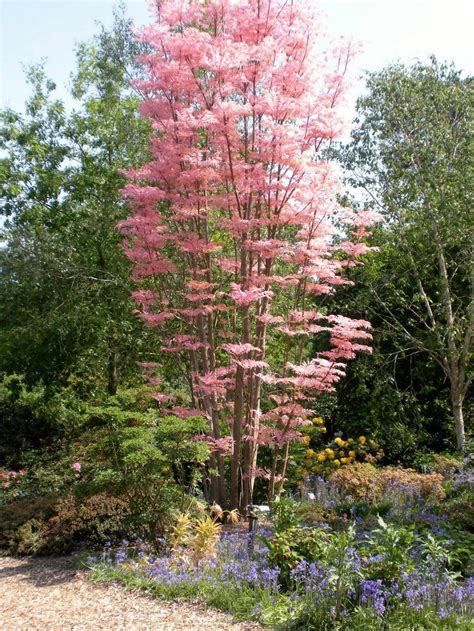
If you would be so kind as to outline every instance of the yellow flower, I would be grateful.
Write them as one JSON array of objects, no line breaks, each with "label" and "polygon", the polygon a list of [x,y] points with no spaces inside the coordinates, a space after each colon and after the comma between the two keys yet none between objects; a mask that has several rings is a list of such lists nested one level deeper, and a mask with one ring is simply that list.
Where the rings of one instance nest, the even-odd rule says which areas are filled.
[{"label": "yellow flower", "polygon": [[347,443],[339,437],[336,437],[335,439],[335,443],[340,447],[342,447],[346,446]]},{"label": "yellow flower", "polygon": [[360,436],[359,438],[359,442],[362,446],[363,445],[366,443],[366,437],[364,436]]},{"label": "yellow flower", "polygon": [[320,430],[322,433],[326,433],[327,431],[326,427],[321,427]]},{"label": "yellow flower", "polygon": [[323,419],[319,417],[315,418],[314,417],[313,422],[314,424],[321,425],[323,424]]},{"label": "yellow flower", "polygon": [[345,452],[342,450],[337,454],[340,456],[345,456]]},{"label": "yellow flower", "polygon": [[310,442],[310,436],[306,435],[305,435],[302,440],[303,444],[308,445]]},{"label": "yellow flower", "polygon": [[349,444],[351,444],[355,441],[354,440],[353,438],[349,438],[348,441]]},{"label": "yellow flower", "polygon": [[320,472],[322,467],[320,465],[316,465],[312,467],[312,471],[316,473]]},{"label": "yellow flower", "polygon": [[357,457],[356,456],[356,451],[352,450],[348,452],[350,457],[353,458]]},{"label": "yellow flower", "polygon": [[341,463],[339,459],[335,459],[334,462],[334,463],[336,466],[340,466]]},{"label": "yellow flower", "polygon": [[303,477],[307,477],[308,475],[308,471],[305,469],[302,470],[302,475]]},{"label": "yellow flower", "polygon": [[341,458],[341,463],[345,464],[349,464],[351,462],[351,458],[346,457],[342,457],[344,458]]},{"label": "yellow flower", "polygon": [[315,453],[314,450],[310,449],[308,449],[306,453],[307,457],[310,458],[314,457]]},{"label": "yellow flower", "polygon": [[319,453],[317,457],[318,462],[324,462],[326,459],[326,455],[323,453]]}]

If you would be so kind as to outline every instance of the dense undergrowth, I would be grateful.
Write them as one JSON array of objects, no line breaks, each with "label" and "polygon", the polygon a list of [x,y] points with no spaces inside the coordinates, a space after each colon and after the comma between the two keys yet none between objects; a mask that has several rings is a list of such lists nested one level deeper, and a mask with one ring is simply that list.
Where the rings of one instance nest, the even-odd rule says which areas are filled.
[{"label": "dense undergrowth", "polygon": [[274,505],[271,523],[253,533],[220,533],[220,524],[208,517],[180,517],[168,536],[162,539],[160,550],[153,550],[141,540],[132,544],[125,540],[117,549],[108,544],[99,555],[88,556],[86,563],[91,569],[93,579],[99,581],[117,580],[132,589],[143,589],[161,598],[199,598],[207,604],[229,612],[238,620],[256,620],[265,626],[282,629],[403,629],[470,629],[474,612],[474,578],[463,575],[466,569],[443,528],[417,528],[377,517],[375,526],[370,527],[370,520],[360,517],[337,526],[311,521],[311,505],[282,499]]},{"label": "dense undergrowth", "polygon": [[[303,439],[291,453],[288,478],[279,501],[273,504],[271,518],[254,536],[246,535],[247,523],[229,528],[224,524],[238,521],[238,513],[226,511],[206,500],[209,477],[208,446],[193,439],[206,421],[199,417],[183,420],[151,409],[149,392],[141,387],[119,391],[116,396],[98,395],[80,399],[67,391],[60,397],[47,397],[42,389],[27,389],[20,377],[3,383],[0,401],[5,418],[21,413],[33,430],[49,418],[53,428],[48,441],[36,441],[35,435],[8,459],[12,467],[1,469],[0,522],[0,550],[2,554],[41,555],[82,551],[93,580],[118,580],[128,587],[144,589],[162,598],[196,598],[234,615],[238,620],[258,620],[261,624],[280,629],[375,629],[395,631],[422,629],[470,629],[473,614],[474,482],[472,458],[441,454],[420,453],[413,468],[384,464],[384,458],[372,438],[327,437],[322,419],[313,419]],[[256,487],[256,501],[265,502],[264,487]]]},{"label": "dense undergrowth", "polygon": [[[210,605],[229,612],[238,620],[255,620],[274,629],[366,629],[398,631],[421,629],[471,629],[474,612],[474,580],[472,576],[473,522],[468,519],[473,497],[473,477],[469,461],[458,471],[447,457],[436,458],[438,472],[422,473],[402,468],[376,467],[368,463],[349,466],[328,477],[314,476],[305,480],[305,489],[299,499],[283,498],[273,504],[270,520],[254,533],[236,532],[219,524],[225,516],[215,507],[211,508],[213,517],[197,511],[177,515],[174,524],[155,547],[143,542],[122,541],[118,547],[108,543],[99,554],[90,554],[86,561],[93,579],[99,581],[117,580],[132,589],[143,589],[161,598],[198,598]],[[461,504],[463,518],[458,520]]]}]

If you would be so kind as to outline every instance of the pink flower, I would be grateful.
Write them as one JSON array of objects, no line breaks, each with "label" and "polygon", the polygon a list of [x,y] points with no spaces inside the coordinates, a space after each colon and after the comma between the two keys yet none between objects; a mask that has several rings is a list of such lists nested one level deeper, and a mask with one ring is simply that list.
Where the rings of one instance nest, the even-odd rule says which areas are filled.
[{"label": "pink flower", "polygon": [[11,485],[10,484],[8,481],[6,481],[2,483],[2,488],[6,489],[7,488]]},{"label": "pink flower", "polygon": [[76,462],[72,464],[71,467],[74,471],[80,472],[81,470],[81,464],[80,462]]}]

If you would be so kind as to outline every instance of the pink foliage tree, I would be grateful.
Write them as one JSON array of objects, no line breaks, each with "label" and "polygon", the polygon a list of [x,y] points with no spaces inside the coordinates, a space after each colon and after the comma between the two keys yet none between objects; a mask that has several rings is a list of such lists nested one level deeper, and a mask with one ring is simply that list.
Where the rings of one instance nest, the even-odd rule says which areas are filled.
[{"label": "pink foliage tree", "polygon": [[[343,122],[339,112],[352,48],[343,42],[325,53],[320,20],[310,3],[294,0],[165,0],[155,3],[155,21],[143,29],[140,37],[152,50],[141,58],[147,77],[137,84],[145,96],[141,111],[152,121],[151,161],[130,173],[125,193],[134,213],[119,225],[126,238],[124,248],[133,265],[133,278],[140,288],[133,294],[144,322],[162,330],[163,352],[174,354],[186,368],[189,391],[189,408],[171,408],[181,418],[198,413],[209,419],[208,441],[213,455],[212,499],[236,507],[244,507],[251,501],[256,475],[268,478],[270,500],[284,480],[290,442],[301,439],[300,427],[314,411],[314,398],[331,390],[344,374],[345,361],[354,357],[357,351],[369,351],[369,323],[317,310],[318,299],[346,281],[342,272],[369,248],[362,242],[375,215],[342,208],[335,199],[340,186],[335,168],[320,157],[322,146],[341,132]],[[323,334],[329,339],[328,350],[309,357],[310,339]],[[258,467],[259,445],[269,446],[274,454],[271,469]],[[341,224],[353,235],[352,241],[340,242]],[[160,405],[170,404],[167,393],[155,394]],[[231,478],[226,482],[227,461]]]}]

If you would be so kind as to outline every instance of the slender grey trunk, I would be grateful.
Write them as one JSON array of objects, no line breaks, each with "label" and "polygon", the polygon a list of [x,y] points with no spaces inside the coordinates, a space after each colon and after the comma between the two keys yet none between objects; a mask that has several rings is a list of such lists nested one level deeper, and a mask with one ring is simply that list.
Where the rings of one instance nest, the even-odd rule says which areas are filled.
[{"label": "slender grey trunk", "polygon": [[452,407],[455,424],[457,450],[462,453],[465,448],[465,434],[463,412],[463,402],[462,395],[459,388],[452,385],[451,390]]}]

